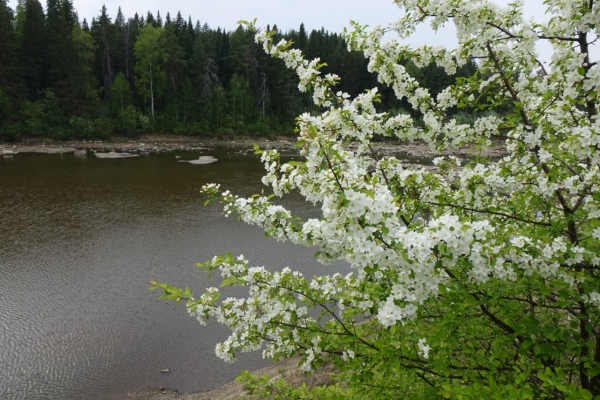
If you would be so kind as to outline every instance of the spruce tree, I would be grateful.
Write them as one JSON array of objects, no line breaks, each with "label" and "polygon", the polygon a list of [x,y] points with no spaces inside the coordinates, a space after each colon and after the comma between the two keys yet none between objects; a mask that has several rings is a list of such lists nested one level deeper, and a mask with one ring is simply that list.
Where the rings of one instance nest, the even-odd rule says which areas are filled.
[{"label": "spruce tree", "polygon": [[156,21],[153,15],[149,10],[147,13],[147,14],[145,22],[146,23],[141,25],[151,25],[156,28],[157,26]]},{"label": "spruce tree", "polygon": [[160,11],[157,11],[156,23],[156,27],[160,27],[159,28],[163,27],[163,24],[162,19],[160,13]]},{"label": "spruce tree", "polygon": [[113,54],[116,47],[116,28],[112,23],[110,18],[107,13],[106,7],[102,5],[101,14],[95,21],[91,28],[91,32],[97,46],[96,53],[96,66],[98,70],[103,89],[103,99],[106,100],[110,98],[110,89],[115,75],[114,58]]},{"label": "spruce tree", "polygon": [[14,16],[12,9],[8,7],[6,0],[0,0],[0,60],[3,60],[0,63],[0,91],[7,93],[16,93],[17,60],[15,56],[16,38],[13,23]]},{"label": "spruce tree", "polygon": [[184,28],[186,24],[184,19],[182,17],[181,12],[178,11],[176,18],[174,22],[176,36],[177,35],[181,34],[180,33]]},{"label": "spruce tree", "polygon": [[121,36],[121,43],[123,58],[123,71],[130,85],[133,85],[135,74],[134,70],[135,68],[135,59],[134,48],[140,27],[143,27],[143,21],[141,21],[137,13],[136,13],[133,18],[129,18],[126,24],[124,25]]},{"label": "spruce tree", "polygon": [[23,32],[23,30],[25,15],[26,0],[18,0],[16,7],[14,11],[15,16],[14,19],[15,31],[17,42],[21,40]]},{"label": "spruce tree", "polygon": [[301,51],[305,51],[308,40],[308,37],[303,23],[301,23],[298,34],[298,39],[296,44],[296,48],[300,49]]},{"label": "spruce tree", "polygon": [[20,96],[21,90],[19,90],[18,62],[15,51],[16,45],[16,37],[13,24],[13,13],[12,9],[8,7],[6,0],[0,0],[0,103],[0,138],[7,138],[11,139],[15,137],[13,129],[8,128],[10,121],[15,119],[14,107],[16,98]]},{"label": "spruce tree", "polygon": [[117,16],[115,17],[113,30],[114,32],[114,41],[112,51],[113,55],[114,65],[115,74],[119,72],[125,73],[126,64],[125,61],[125,52],[123,46],[122,46],[125,27],[127,23],[123,14],[120,6],[118,9]]},{"label": "spruce tree", "polygon": [[45,17],[42,6],[38,0],[26,0],[24,7],[24,14],[22,32],[18,45],[20,62],[27,94],[30,99],[37,99],[48,83],[49,79],[47,71],[48,67],[47,37],[45,25]]},{"label": "spruce tree", "polygon": [[70,82],[73,75],[73,69],[76,64],[76,53],[73,44],[72,34],[75,24],[75,16],[73,7],[70,0],[47,0],[47,11],[46,28],[48,36],[48,69],[49,79],[48,86],[55,94],[64,112],[68,114],[75,108],[78,100],[72,96],[71,87],[72,82]]}]

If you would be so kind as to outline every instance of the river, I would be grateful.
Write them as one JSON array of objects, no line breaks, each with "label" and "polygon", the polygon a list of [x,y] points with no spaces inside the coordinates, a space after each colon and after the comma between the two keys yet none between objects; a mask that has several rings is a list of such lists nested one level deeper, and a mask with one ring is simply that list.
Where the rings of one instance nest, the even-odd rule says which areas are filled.
[{"label": "river", "polygon": [[[227,330],[215,323],[202,327],[187,315],[184,307],[158,299],[159,293],[148,290],[150,280],[191,287],[199,293],[205,287],[214,285],[193,265],[227,251],[245,255],[253,264],[279,268],[288,265],[309,275],[320,272],[346,269],[344,265],[320,266],[311,255],[316,251],[265,238],[261,230],[222,216],[220,206],[203,207],[204,198],[198,191],[204,183],[217,182],[237,193],[248,195],[262,190],[262,166],[255,156],[234,156],[232,150],[216,150],[202,154],[219,158],[216,164],[192,165],[176,159],[196,158],[200,154],[172,153],[125,159],[99,159],[90,154],[86,157],[77,157],[72,154],[21,154],[8,158],[0,158],[0,399],[121,399],[126,393],[152,386],[165,386],[187,393],[209,390],[236,377],[241,369],[256,369],[268,364],[257,354],[244,354],[236,364],[226,364],[214,356],[215,343],[227,337]],[[293,196],[286,204],[304,217],[316,215],[317,210]]]}]

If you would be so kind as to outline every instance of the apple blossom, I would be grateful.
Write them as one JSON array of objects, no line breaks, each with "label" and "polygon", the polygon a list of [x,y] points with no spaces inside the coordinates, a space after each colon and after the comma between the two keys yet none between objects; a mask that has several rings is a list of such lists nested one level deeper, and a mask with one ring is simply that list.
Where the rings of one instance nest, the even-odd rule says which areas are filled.
[{"label": "apple blossom", "polygon": [[[238,352],[263,350],[263,356],[276,360],[301,354],[300,369],[310,371],[327,361],[338,367],[342,384],[316,390],[314,396],[343,394],[348,398],[593,398],[600,394],[600,128],[597,113],[600,71],[589,50],[598,37],[600,9],[593,1],[547,0],[548,22],[526,20],[520,0],[501,7],[486,0],[396,0],[403,16],[388,26],[364,27],[355,22],[345,34],[349,50],[361,51],[381,84],[390,86],[399,99],[405,99],[419,118],[378,112],[379,93],[375,87],[354,98],[336,89],[338,75],[321,75],[319,60],[309,61],[287,41],[273,42],[273,32],[257,31],[256,42],[298,74],[300,91],[312,91],[314,104],[322,109],[319,115],[302,114],[297,120],[298,146],[304,160],[284,163],[276,150],[258,151],[266,171],[262,181],[275,195],[241,198],[213,184],[202,187],[210,201],[223,202],[225,215],[237,214],[244,222],[262,227],[270,237],[320,249],[316,257],[325,264],[338,260],[348,261],[354,271],[344,276],[324,268],[323,274],[309,279],[287,267],[278,272],[251,266],[244,257],[219,256],[201,265],[209,273],[220,273],[224,285],[247,286],[248,297],[221,299],[219,290],[211,287],[200,297],[165,284],[152,284],[166,291],[163,297],[186,302],[189,313],[202,323],[212,317],[232,330],[229,338],[217,346],[217,356],[232,362]],[[475,153],[472,161],[442,156],[434,158],[435,169],[408,166],[393,156],[379,156],[371,143],[374,136],[427,143],[434,152],[466,147]],[[478,71],[470,78],[460,79],[434,97],[409,74],[402,61],[410,59],[418,69],[434,62],[451,74],[470,60],[477,60]],[[432,46],[408,47],[386,36],[410,37],[423,22],[435,29],[450,23],[456,27],[458,48],[450,50]],[[293,190],[321,209],[322,217],[301,221],[275,201]],[[305,396],[305,388],[291,388],[244,375],[247,383]],[[544,40],[554,49],[547,67],[539,57],[536,46]],[[492,146],[505,148],[506,156],[494,162],[480,158]],[[473,124],[460,124],[454,116],[457,108],[474,114]]]}]

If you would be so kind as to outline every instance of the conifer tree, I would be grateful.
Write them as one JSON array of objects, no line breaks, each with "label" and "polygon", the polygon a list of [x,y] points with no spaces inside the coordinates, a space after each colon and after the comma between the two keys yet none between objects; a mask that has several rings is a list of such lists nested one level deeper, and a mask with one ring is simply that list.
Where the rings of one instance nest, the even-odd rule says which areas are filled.
[{"label": "conifer tree", "polygon": [[162,17],[161,19],[160,11],[157,11],[156,23],[156,27],[162,28],[163,26]]},{"label": "conifer tree", "polygon": [[175,32],[178,36],[183,29],[184,29],[185,25],[185,20],[183,19],[180,11],[178,11],[175,21],[174,20]]},{"label": "conifer tree", "polygon": [[146,17],[145,23],[142,24],[143,26],[148,25],[152,25],[153,27],[157,27],[156,21],[153,15],[150,11],[148,11]]},{"label": "conifer tree", "polygon": [[47,36],[45,26],[45,17],[42,6],[38,0],[26,0],[24,6],[24,12],[22,32],[18,45],[19,49],[19,58],[21,65],[26,91],[30,99],[36,99],[40,95],[42,90],[47,84],[49,80],[47,73],[48,63],[47,54]]},{"label": "conifer tree", "polygon": [[117,15],[114,22],[115,26],[119,29],[122,29],[123,27],[126,23],[125,18],[123,14],[120,6],[119,5]]},{"label": "conifer tree", "polygon": [[17,43],[21,40],[23,33],[23,29],[25,16],[25,12],[26,0],[18,0],[16,7],[14,11],[15,16],[14,17],[14,26]]},{"label": "conifer tree", "polygon": [[3,60],[0,63],[0,91],[16,94],[15,78],[17,77],[17,61],[15,55],[16,37],[13,25],[13,19],[14,17],[12,9],[8,7],[6,0],[0,0],[0,60]]},{"label": "conifer tree", "polygon": [[134,79],[135,59],[134,48],[139,29],[142,25],[137,12],[134,17],[129,19],[123,27],[121,34],[121,45],[123,57],[123,71],[129,83],[133,85]]},{"label": "conifer tree", "polygon": [[303,51],[305,51],[308,40],[308,37],[305,28],[304,23],[301,23],[298,33],[298,37],[296,45],[297,48]]},{"label": "conifer tree", "polygon": [[64,112],[68,113],[73,110],[77,99],[73,98],[71,90],[71,79],[76,57],[72,37],[72,32],[75,25],[75,16],[73,7],[70,0],[47,0],[47,11],[46,28],[48,36],[48,70],[49,78],[48,87],[52,89]]},{"label": "conifer tree", "polygon": [[100,78],[104,90],[103,99],[106,100],[110,98],[110,90],[114,77],[115,71],[113,49],[117,47],[115,42],[116,36],[116,28],[112,23],[110,18],[107,13],[106,7],[102,5],[101,14],[95,21],[91,28],[91,32],[97,45],[96,56],[96,61],[97,69],[99,66]]},{"label": "conifer tree", "polygon": [[5,0],[0,0],[0,61],[0,91],[0,137],[5,136],[13,136],[12,133],[4,134],[10,121],[15,119],[14,110],[15,102],[15,98],[20,95],[19,84],[18,63],[15,52],[16,44],[16,37],[13,25],[13,11],[8,6]]},{"label": "conifer tree", "polygon": [[125,28],[127,22],[122,12],[121,7],[119,7],[113,24],[114,38],[112,45],[112,50],[114,65],[115,75],[117,72],[121,72],[125,73],[126,64],[125,59],[125,50],[122,45],[123,41],[123,36]]}]

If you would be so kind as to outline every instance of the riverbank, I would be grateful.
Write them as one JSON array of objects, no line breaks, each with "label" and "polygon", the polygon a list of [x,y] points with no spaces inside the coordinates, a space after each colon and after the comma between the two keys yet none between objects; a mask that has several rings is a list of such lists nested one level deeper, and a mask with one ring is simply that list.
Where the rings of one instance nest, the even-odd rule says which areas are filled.
[{"label": "riverbank", "polygon": [[[206,151],[216,148],[229,148],[234,149],[241,154],[250,154],[253,150],[253,146],[257,145],[262,149],[276,149],[285,153],[290,153],[298,151],[294,148],[295,138],[283,136],[271,138],[237,137],[222,140],[169,135],[145,135],[134,140],[126,138],[115,137],[107,141],[70,141],[62,142],[39,138],[28,139],[17,143],[0,143],[0,156],[10,157],[22,153],[37,153],[46,154],[73,153],[77,155],[84,155],[88,153],[116,153],[136,155],[146,155],[154,153],[168,153],[176,151]],[[388,140],[380,142],[373,142],[373,148],[381,155],[399,155],[410,158],[414,158],[417,164],[420,159],[427,160],[440,155],[431,151],[427,144],[420,142],[407,143]],[[490,148],[486,153],[477,155],[495,158],[505,155],[506,151],[503,143],[499,143]],[[459,149],[447,149],[442,155],[453,155],[459,157],[473,157],[475,153],[470,147]]]},{"label": "riverbank", "polygon": [[[209,391],[189,394],[181,394],[174,390],[162,387],[151,388],[127,394],[125,400],[238,400],[244,399],[251,400],[256,398],[247,394],[244,390],[241,384],[235,381],[233,381]],[[270,366],[254,371],[252,374],[256,376],[267,376],[272,379],[282,378],[288,383],[298,387],[303,383],[310,387],[332,383],[331,375],[334,371],[331,366],[321,368],[318,373],[307,375],[302,372],[298,367],[299,360],[297,357],[291,359],[283,360]]]},{"label": "riverbank", "polygon": [[245,149],[250,152],[254,144],[266,149],[275,148],[285,151],[293,151],[293,139],[281,137],[273,140],[261,138],[240,137],[233,140],[219,140],[187,137],[171,135],[146,135],[134,140],[116,137],[106,141],[56,141],[49,139],[34,138],[15,143],[6,143],[0,144],[0,155],[9,156],[21,153],[34,153],[47,154],[88,152],[93,153],[107,153],[112,152],[134,154],[168,153],[176,151],[198,151],[209,150],[213,148],[228,148]]}]

